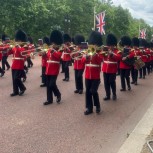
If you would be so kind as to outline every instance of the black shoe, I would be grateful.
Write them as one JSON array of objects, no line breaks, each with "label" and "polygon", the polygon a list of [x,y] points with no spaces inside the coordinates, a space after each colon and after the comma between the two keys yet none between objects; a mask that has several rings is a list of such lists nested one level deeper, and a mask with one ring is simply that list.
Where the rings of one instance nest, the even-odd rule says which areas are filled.
[{"label": "black shoe", "polygon": [[82,94],[83,92],[83,90],[79,90],[79,94]]},{"label": "black shoe", "polygon": [[101,108],[100,107],[96,107],[96,112],[98,115],[101,111]]},{"label": "black shoe", "polygon": [[65,81],[69,81],[69,77],[68,79],[67,77]]},{"label": "black shoe", "polygon": [[86,110],[84,113],[84,115],[88,115],[93,113],[93,111],[91,110]]},{"label": "black shoe", "polygon": [[65,78],[65,79],[62,80],[64,81],[69,81],[69,78]]},{"label": "black shoe", "polygon": [[112,97],[113,100],[116,100],[117,98],[116,94],[115,96],[114,94]]},{"label": "black shoe", "polygon": [[79,90],[76,89],[74,92],[75,93],[79,93]]},{"label": "black shoe", "polygon": [[46,87],[46,84],[41,84],[40,87]]},{"label": "black shoe", "polygon": [[111,99],[109,98],[111,97],[107,97],[107,96],[102,99],[106,101]]},{"label": "black shoe", "polygon": [[11,69],[10,68],[10,67],[11,66],[7,67],[7,70]]},{"label": "black shoe", "polygon": [[11,97],[19,95],[18,93],[13,93],[9,95],[11,96]]},{"label": "black shoe", "polygon": [[25,87],[25,89],[19,92],[19,96],[23,95],[26,89]]},{"label": "black shoe", "polygon": [[24,79],[23,77],[23,82],[27,81],[26,80],[26,76]]},{"label": "black shoe", "polygon": [[129,92],[131,89],[131,87],[128,87]]},{"label": "black shoe", "polygon": [[57,97],[56,102],[59,103],[60,103],[61,99],[61,95],[60,95],[58,96]]},{"label": "black shoe", "polygon": [[48,105],[54,103],[51,101],[47,101],[42,104],[44,105]]},{"label": "black shoe", "polygon": [[120,91],[126,91],[126,89],[120,89]]},{"label": "black shoe", "polygon": [[138,85],[136,81],[135,84],[136,85]]},{"label": "black shoe", "polygon": [[134,84],[136,82],[132,81],[131,84]]},{"label": "black shoe", "polygon": [[1,72],[0,78],[1,77],[3,77],[5,73],[6,72]]},{"label": "black shoe", "polygon": [[143,76],[143,79],[145,79],[145,76]]}]

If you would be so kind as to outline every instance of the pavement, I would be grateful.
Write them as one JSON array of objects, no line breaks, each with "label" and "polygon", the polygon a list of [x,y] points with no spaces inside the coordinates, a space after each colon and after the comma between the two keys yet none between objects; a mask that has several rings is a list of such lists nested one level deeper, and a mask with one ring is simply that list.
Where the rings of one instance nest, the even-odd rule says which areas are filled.
[{"label": "pavement", "polygon": [[[57,104],[55,98],[53,104],[48,106],[43,106],[43,104],[46,100],[46,89],[39,87],[41,83],[41,61],[40,56],[33,60],[34,66],[29,70],[27,80],[25,83],[27,90],[23,96],[10,97],[9,95],[12,91],[11,71],[6,71],[5,76],[0,79],[0,153],[118,153],[122,153],[122,151],[127,151],[131,146],[130,153],[137,153],[131,148],[136,148],[140,137],[135,134],[140,134],[142,136],[147,136],[153,126],[147,127],[143,125],[149,125],[152,120],[145,117],[148,112],[152,116],[153,92],[153,73],[149,75],[146,79],[139,80],[139,86],[132,85],[132,91],[120,92],[120,77],[117,75],[117,101],[111,100],[107,102],[103,101],[103,97],[105,96],[105,92],[102,78],[99,90],[99,96],[102,109],[102,113],[98,116],[95,112],[91,115],[87,116],[84,115],[85,105],[85,92],[82,95],[74,94],[75,87],[74,80],[74,73],[72,65],[70,68],[70,82],[63,82],[64,74],[60,73],[57,80],[58,86],[62,94],[62,100],[61,104]],[[141,148],[145,144],[145,138],[140,138],[141,142]],[[148,120],[148,122],[141,125],[141,122]],[[134,144],[134,135],[134,134],[136,139]],[[142,127],[137,130],[138,126]],[[11,64],[11,56],[9,60]],[[131,140],[132,138],[133,142],[131,145]],[[127,138],[128,133],[130,136]]]}]

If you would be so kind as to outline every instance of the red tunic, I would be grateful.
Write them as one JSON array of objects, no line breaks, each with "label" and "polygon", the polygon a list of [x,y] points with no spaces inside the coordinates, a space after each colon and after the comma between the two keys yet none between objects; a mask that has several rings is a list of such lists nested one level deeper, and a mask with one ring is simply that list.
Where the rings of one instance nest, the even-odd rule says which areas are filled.
[{"label": "red tunic", "polygon": [[63,52],[57,51],[53,51],[55,52],[51,53],[52,51],[50,48],[47,53],[47,57],[46,70],[46,75],[58,75],[59,74],[60,66],[60,61],[62,53]]},{"label": "red tunic", "polygon": [[71,55],[70,57],[71,50],[67,47],[65,48],[64,48],[62,56],[62,60],[65,61],[71,61]]},{"label": "red tunic", "polygon": [[[122,69],[131,69],[131,66],[125,63],[122,59],[122,57],[123,59],[122,54],[118,53],[118,55],[120,59],[120,63],[119,68]],[[134,53],[132,52],[130,52],[128,56],[128,58],[133,58],[134,57]]]},{"label": "red tunic", "polygon": [[102,60],[97,52],[95,55],[91,56],[87,57],[89,58],[84,57],[82,58],[82,62],[85,63],[85,78],[88,79],[92,79],[90,80],[95,79],[100,79],[101,64]]},{"label": "red tunic", "polygon": [[15,47],[11,49],[8,53],[9,54],[13,54],[12,63],[12,69],[15,70],[23,70],[24,68],[24,64],[25,56],[22,56],[21,54],[25,49],[22,47]]},{"label": "red tunic", "polygon": [[[75,55],[77,57],[74,57],[74,70],[83,70],[85,68],[85,64],[83,63],[81,59],[83,58],[78,56],[80,56],[80,54],[78,53]],[[81,53],[81,50],[78,50],[78,52],[80,51]]]},{"label": "red tunic", "polygon": [[113,52],[113,55],[106,55],[108,56],[102,55],[103,64],[102,67],[102,71],[106,73],[117,73],[118,69],[118,61],[120,60],[120,56],[117,54],[118,50],[116,48]]}]

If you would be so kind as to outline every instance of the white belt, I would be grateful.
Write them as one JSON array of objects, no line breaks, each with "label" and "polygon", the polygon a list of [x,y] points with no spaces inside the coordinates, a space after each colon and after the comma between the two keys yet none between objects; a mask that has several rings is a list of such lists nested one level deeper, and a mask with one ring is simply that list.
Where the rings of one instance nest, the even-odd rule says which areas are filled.
[{"label": "white belt", "polygon": [[24,60],[24,58],[20,58],[15,57],[11,59],[15,60]]},{"label": "white belt", "polygon": [[59,64],[61,62],[49,60],[48,59],[47,63],[55,63]]},{"label": "white belt", "polygon": [[100,67],[100,65],[92,64],[86,64],[86,66],[93,67]]},{"label": "white belt", "polygon": [[81,60],[81,58],[75,58],[75,60]]},{"label": "white belt", "polygon": [[117,62],[108,61],[104,61],[104,63],[111,64],[117,64]]},{"label": "white belt", "polygon": [[63,53],[66,54],[71,54],[69,53]]}]

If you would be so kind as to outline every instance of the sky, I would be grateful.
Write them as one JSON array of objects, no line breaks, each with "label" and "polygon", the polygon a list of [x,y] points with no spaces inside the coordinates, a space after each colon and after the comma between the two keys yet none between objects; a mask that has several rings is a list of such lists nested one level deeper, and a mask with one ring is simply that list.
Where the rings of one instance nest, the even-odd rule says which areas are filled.
[{"label": "sky", "polygon": [[153,0],[112,0],[115,6],[116,4],[116,6],[120,5],[124,8],[128,9],[133,17],[139,19],[141,18],[145,20],[147,24],[150,24],[148,25],[153,26]]}]

